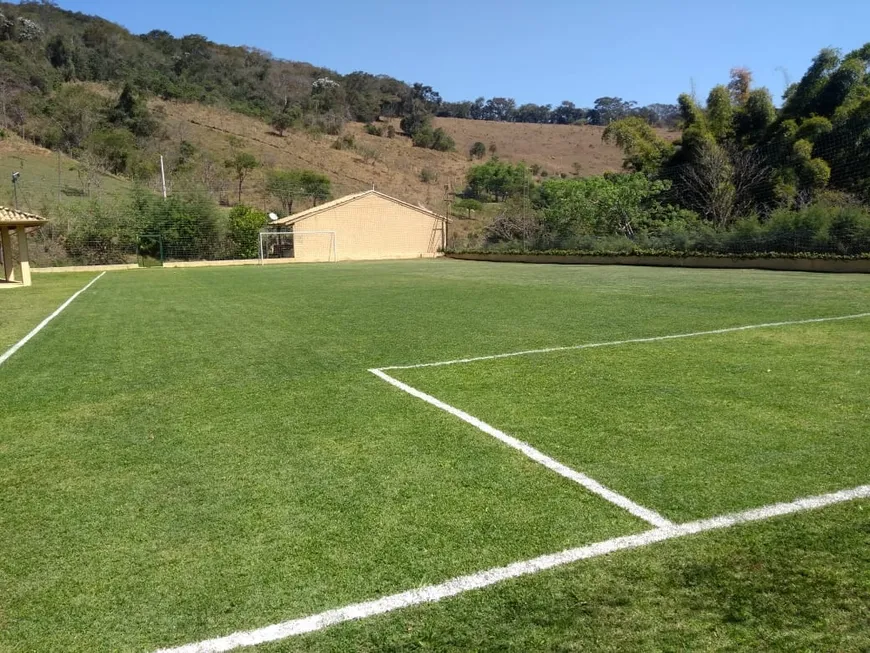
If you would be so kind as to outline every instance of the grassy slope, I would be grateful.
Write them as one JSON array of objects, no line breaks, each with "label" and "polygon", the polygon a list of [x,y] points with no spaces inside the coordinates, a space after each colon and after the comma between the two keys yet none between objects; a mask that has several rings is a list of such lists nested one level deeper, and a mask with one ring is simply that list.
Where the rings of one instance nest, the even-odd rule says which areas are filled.
[{"label": "grassy slope", "polygon": [[[146,649],[254,627],[541,553],[636,530],[643,526],[459,421],[389,388],[366,372],[366,367],[788,318],[854,312],[869,301],[864,277],[721,271],[498,265],[424,260],[398,263],[285,266],[262,269],[146,270],[108,274],[0,370],[0,447],[5,465],[0,498],[0,647],[46,650]],[[0,315],[35,292],[49,280],[40,276],[34,288],[0,294]],[[436,629],[428,640],[450,636]]]},{"label": "grassy slope", "polygon": [[[13,206],[12,188],[9,180],[13,172],[22,172],[19,184],[18,203],[20,209],[43,215],[52,215],[58,204],[58,192],[60,188],[60,202],[66,206],[86,202],[88,198],[84,197],[81,180],[73,168],[78,162],[61,154],[60,161],[60,183],[58,183],[58,154],[37,146],[12,135],[0,141],[0,178],[3,182],[0,186],[0,205]],[[130,187],[130,183],[126,180],[109,175],[99,175],[97,183],[91,188],[92,196],[109,198],[123,196]]]}]

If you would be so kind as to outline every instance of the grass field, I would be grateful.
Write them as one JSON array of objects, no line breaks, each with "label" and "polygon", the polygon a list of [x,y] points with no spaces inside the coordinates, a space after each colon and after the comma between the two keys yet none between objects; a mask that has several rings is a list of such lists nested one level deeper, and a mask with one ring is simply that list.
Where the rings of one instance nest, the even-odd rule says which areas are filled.
[{"label": "grass field", "polygon": [[[368,371],[375,368],[502,431],[677,524],[870,484],[870,376],[870,316],[407,369],[393,367],[545,348],[674,335],[766,323],[854,315],[870,312],[870,281],[858,275],[495,264],[435,261],[195,269],[153,269],[107,273],[0,367],[0,651],[153,651],[263,627],[577,547],[663,530],[533,460],[446,411],[401,391]],[[870,499],[860,498],[839,505],[683,536],[553,568],[446,599],[267,643],[256,650],[549,650],[704,649],[865,650],[870,646]],[[38,275],[32,288],[0,292],[0,355],[96,274]]]}]

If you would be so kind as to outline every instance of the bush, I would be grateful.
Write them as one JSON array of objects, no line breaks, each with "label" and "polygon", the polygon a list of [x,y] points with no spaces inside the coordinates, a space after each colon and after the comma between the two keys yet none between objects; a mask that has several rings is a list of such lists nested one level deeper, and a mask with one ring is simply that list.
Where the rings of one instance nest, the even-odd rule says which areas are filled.
[{"label": "bush", "polygon": [[258,258],[259,232],[267,222],[267,215],[259,210],[241,205],[237,205],[230,211],[227,221],[227,253],[230,258],[247,259]]},{"label": "bush", "polygon": [[381,137],[384,135],[384,131],[382,127],[371,123],[367,123],[364,127],[365,132],[370,135]]},{"label": "bush", "polygon": [[486,146],[483,142],[477,141],[470,147],[469,154],[472,159],[479,159],[483,158],[486,154]]},{"label": "bush", "polygon": [[352,134],[346,134],[341,137],[335,140],[332,145],[332,149],[340,150],[344,150],[353,149],[355,144],[355,140]]},{"label": "bush", "polygon": [[434,130],[432,138],[431,149],[438,151],[446,152],[455,150],[455,140],[447,134],[443,129],[438,128]]},{"label": "bush", "polygon": [[426,183],[431,183],[438,180],[438,176],[436,172],[428,168],[423,168],[420,172],[419,178],[421,182]]},{"label": "bush", "polygon": [[392,139],[394,138],[396,134],[396,130],[394,126],[391,124],[387,126],[386,133],[387,138]]}]

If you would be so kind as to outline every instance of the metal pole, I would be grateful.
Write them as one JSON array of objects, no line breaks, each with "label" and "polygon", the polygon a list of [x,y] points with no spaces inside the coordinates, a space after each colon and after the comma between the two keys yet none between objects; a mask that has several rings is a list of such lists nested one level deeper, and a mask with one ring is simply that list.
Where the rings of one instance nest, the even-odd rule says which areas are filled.
[{"label": "metal pole", "polygon": [[166,185],[164,164],[164,160],[163,155],[160,155],[161,178],[162,184],[163,199],[165,200],[167,197]]}]

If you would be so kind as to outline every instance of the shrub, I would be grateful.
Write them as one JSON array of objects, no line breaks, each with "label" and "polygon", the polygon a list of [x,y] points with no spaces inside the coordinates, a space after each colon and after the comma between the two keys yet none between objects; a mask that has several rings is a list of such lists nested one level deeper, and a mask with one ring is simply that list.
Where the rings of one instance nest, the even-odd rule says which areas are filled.
[{"label": "shrub", "polygon": [[248,259],[256,258],[258,254],[258,246],[259,232],[268,220],[266,214],[256,209],[242,205],[238,205],[230,211],[227,221],[227,236],[228,254],[231,258]]},{"label": "shrub", "polygon": [[379,151],[373,147],[364,146],[360,147],[357,147],[356,150],[360,155],[365,163],[374,163],[380,160],[381,156]]},{"label": "shrub", "polygon": [[367,123],[364,127],[365,132],[370,135],[381,137],[384,135],[384,131],[382,127],[371,123]]},{"label": "shrub", "polygon": [[483,142],[477,141],[470,147],[469,154],[472,159],[480,159],[484,157],[486,153],[486,146]]},{"label": "shrub", "polygon": [[396,131],[395,127],[391,124],[387,126],[386,133],[387,138],[393,139],[396,135]]},{"label": "shrub", "polygon": [[432,135],[432,142],[430,146],[433,150],[445,152],[455,150],[455,140],[447,134],[442,128],[436,128]]},{"label": "shrub", "polygon": [[339,138],[334,141],[332,145],[332,149],[341,150],[353,149],[355,144],[355,140],[352,134],[345,134]]},{"label": "shrub", "polygon": [[424,183],[431,183],[438,180],[438,176],[436,172],[428,168],[423,168],[420,172],[419,179]]}]

